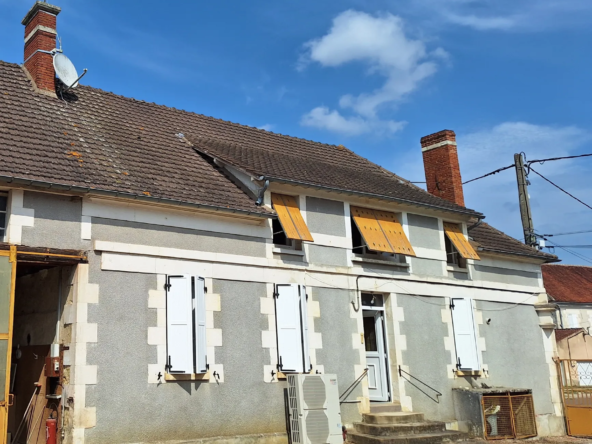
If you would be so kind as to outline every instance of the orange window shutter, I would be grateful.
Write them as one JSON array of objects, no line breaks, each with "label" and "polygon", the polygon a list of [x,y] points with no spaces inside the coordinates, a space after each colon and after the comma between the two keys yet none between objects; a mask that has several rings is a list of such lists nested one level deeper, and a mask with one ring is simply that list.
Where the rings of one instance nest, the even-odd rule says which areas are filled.
[{"label": "orange window shutter", "polygon": [[374,210],[356,207],[350,207],[351,214],[367,246],[370,250],[375,251],[391,253],[395,253],[391,246],[376,217]]},{"label": "orange window shutter", "polygon": [[404,231],[402,226],[394,213],[378,210],[374,210],[377,219],[387,239],[395,253],[411,256],[416,256],[416,255]]},{"label": "orange window shutter", "polygon": [[461,227],[457,224],[444,222],[444,229],[445,233],[456,248],[461,256],[466,259],[480,260],[480,258],[463,234]]},{"label": "orange window shutter", "polygon": [[286,235],[290,239],[313,242],[313,239],[304,221],[297,204],[296,199],[292,196],[278,194],[272,193],[271,197],[274,209],[278,215],[279,220]]}]

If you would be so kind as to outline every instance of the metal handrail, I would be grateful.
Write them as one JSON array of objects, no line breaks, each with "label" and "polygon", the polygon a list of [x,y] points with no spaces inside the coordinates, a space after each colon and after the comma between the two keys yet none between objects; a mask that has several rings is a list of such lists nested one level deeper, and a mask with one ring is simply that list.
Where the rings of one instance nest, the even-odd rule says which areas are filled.
[{"label": "metal handrail", "polygon": [[365,368],[363,372],[346,390],[339,396],[340,404],[344,403],[346,398],[352,393],[354,389],[368,373],[368,368]]},{"label": "metal handrail", "polygon": [[[400,377],[406,380],[431,399],[439,404],[439,397],[444,395],[434,388],[402,369],[400,365],[398,367],[399,378]],[[436,393],[436,399],[435,399],[412,382],[410,380],[403,376],[403,372],[404,373],[424,386]]]}]

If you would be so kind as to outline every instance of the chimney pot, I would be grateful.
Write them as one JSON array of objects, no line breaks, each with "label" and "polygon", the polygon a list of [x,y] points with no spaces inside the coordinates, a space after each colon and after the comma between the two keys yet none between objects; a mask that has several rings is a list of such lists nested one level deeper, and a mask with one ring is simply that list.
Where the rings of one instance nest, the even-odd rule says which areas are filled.
[{"label": "chimney pot", "polygon": [[455,132],[447,129],[421,138],[421,143],[427,187],[429,193],[465,207],[462,183],[458,158]]},{"label": "chimney pot", "polygon": [[56,48],[57,24],[57,16],[61,10],[60,8],[45,2],[37,1],[22,20],[25,30],[24,66],[38,89],[44,91],[55,92],[55,73],[53,65],[53,58],[50,52]]}]

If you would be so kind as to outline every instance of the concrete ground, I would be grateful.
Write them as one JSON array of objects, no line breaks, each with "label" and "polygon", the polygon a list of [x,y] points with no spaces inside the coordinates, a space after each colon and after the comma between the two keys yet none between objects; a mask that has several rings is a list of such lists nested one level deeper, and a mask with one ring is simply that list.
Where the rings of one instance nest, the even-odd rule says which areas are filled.
[{"label": "concrete ground", "polygon": [[592,444],[592,439],[577,438],[566,436],[564,437],[534,438],[530,439],[514,440],[499,440],[489,441],[478,439],[474,440],[462,441],[463,444],[483,444],[487,443],[494,444],[516,444],[520,443],[525,444]]}]

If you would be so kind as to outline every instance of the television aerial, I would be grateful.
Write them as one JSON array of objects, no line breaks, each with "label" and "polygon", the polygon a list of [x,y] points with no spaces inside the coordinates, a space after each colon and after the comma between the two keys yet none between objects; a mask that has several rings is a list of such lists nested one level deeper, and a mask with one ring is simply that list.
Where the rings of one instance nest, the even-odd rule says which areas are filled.
[{"label": "television aerial", "polygon": [[80,79],[87,73],[87,69],[85,68],[82,74],[79,76],[75,67],[68,57],[64,55],[61,49],[56,49],[53,53],[53,65],[57,76],[64,85],[65,87],[61,92],[65,92],[72,88],[76,88]]}]

